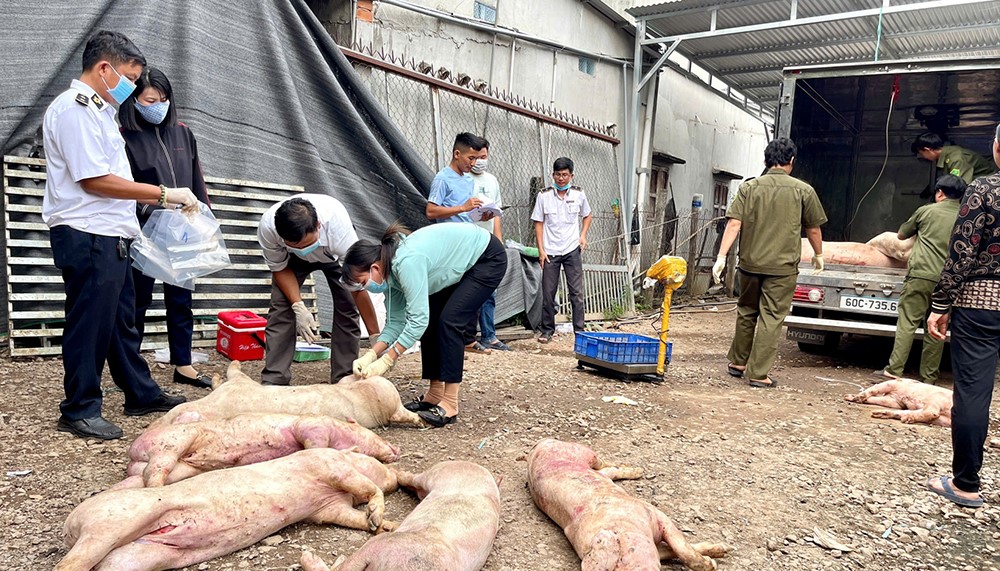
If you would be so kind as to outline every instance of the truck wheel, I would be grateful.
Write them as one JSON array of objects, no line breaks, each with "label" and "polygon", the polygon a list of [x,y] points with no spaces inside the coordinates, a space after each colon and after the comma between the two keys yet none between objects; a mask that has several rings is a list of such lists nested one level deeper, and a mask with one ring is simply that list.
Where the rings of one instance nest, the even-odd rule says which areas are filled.
[{"label": "truck wheel", "polygon": [[810,354],[827,355],[834,353],[838,349],[840,342],[841,334],[837,333],[829,333],[825,335],[823,344],[814,344],[798,341],[798,347],[800,351]]}]

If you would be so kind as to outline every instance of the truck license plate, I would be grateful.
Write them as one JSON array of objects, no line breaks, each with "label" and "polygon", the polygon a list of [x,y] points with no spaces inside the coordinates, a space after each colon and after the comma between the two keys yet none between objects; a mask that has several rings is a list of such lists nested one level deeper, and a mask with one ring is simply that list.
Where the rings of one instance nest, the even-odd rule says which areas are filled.
[{"label": "truck license plate", "polygon": [[898,300],[892,299],[881,299],[868,297],[850,296],[841,296],[840,301],[840,308],[845,309],[875,313],[896,315],[898,312]]}]

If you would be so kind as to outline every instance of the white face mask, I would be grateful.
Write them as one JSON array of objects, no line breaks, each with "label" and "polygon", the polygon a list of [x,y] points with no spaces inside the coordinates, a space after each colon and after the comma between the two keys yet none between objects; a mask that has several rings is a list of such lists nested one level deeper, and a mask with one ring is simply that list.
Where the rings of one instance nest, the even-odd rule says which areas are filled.
[{"label": "white face mask", "polygon": [[477,159],[476,163],[472,166],[471,171],[474,174],[481,174],[487,171],[488,165],[488,159]]}]

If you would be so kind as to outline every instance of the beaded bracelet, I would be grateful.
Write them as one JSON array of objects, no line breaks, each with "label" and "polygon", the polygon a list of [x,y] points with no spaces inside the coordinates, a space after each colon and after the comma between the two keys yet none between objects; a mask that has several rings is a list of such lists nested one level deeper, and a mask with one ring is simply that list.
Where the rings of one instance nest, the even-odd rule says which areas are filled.
[{"label": "beaded bracelet", "polygon": [[161,193],[158,203],[160,206],[165,207],[167,206],[167,188],[161,183],[160,188]]}]

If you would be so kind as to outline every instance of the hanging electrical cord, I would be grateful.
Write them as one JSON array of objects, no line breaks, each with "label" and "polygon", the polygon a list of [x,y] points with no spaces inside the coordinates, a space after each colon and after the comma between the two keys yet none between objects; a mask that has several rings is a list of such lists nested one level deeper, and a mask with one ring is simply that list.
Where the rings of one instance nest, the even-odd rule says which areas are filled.
[{"label": "hanging electrical cord", "polygon": [[854,213],[847,225],[848,233],[859,212],[863,202],[874,189],[880,180],[886,168],[889,156],[889,129],[894,103],[900,91],[898,74],[894,79],[891,91],[889,105],[885,127],[885,156],[880,170],[875,180],[858,203]]}]

